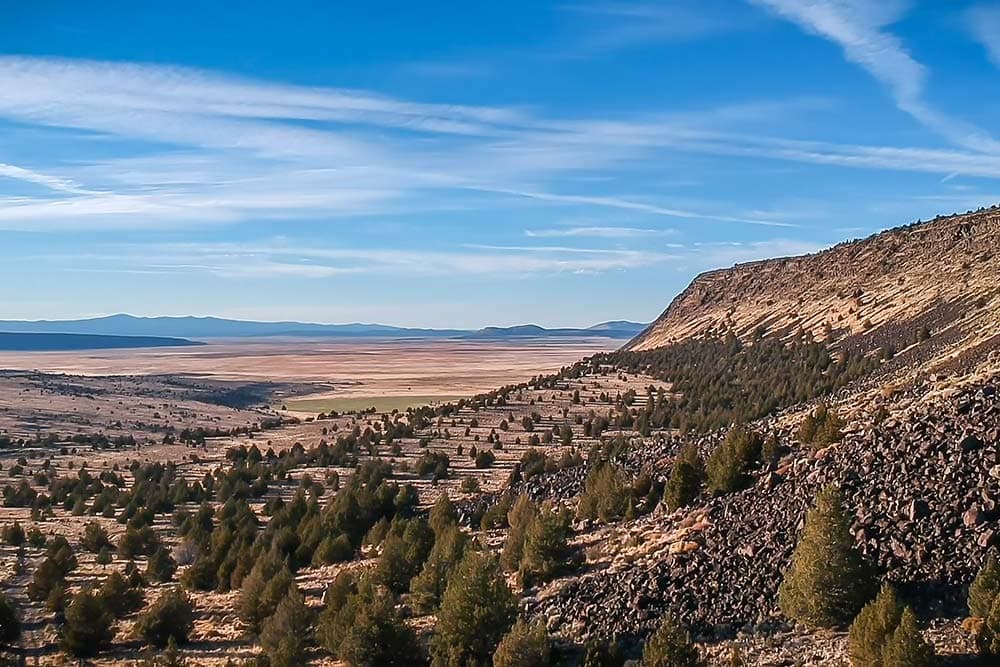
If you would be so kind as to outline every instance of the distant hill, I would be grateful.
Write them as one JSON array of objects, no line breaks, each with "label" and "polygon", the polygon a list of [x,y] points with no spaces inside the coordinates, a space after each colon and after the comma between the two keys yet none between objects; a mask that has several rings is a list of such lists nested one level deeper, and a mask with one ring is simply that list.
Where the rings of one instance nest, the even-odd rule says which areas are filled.
[{"label": "distant hill", "polygon": [[195,346],[201,343],[181,338],[145,336],[129,336],[82,334],[0,332],[0,351],[77,351],[103,349]]},{"label": "distant hill", "polygon": [[123,314],[96,318],[73,320],[0,321],[0,331],[24,333],[52,333],[118,336],[134,336],[175,337],[196,339],[217,338],[286,337],[361,338],[460,338],[493,339],[562,337],[590,337],[599,336],[620,339],[630,339],[644,329],[646,325],[622,321],[601,323],[589,328],[560,328],[548,329],[534,325],[523,325],[511,327],[490,327],[478,330],[410,328],[367,323],[334,324],[305,323],[292,321],[271,322],[247,321],[210,317],[139,317]]}]

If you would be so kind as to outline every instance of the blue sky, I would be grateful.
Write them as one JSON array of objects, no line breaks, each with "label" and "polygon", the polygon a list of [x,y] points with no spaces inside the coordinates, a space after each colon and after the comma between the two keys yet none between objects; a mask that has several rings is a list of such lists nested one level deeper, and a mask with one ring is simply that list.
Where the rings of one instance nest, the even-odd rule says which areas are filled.
[{"label": "blue sky", "polygon": [[652,320],[698,272],[743,261],[806,252],[917,219],[994,204],[1000,197],[1000,4],[848,0],[664,0],[660,2],[344,3],[185,2],[4,2],[0,33],[0,300],[5,318],[65,318],[118,312],[456,327],[502,324],[584,325],[608,319]]}]

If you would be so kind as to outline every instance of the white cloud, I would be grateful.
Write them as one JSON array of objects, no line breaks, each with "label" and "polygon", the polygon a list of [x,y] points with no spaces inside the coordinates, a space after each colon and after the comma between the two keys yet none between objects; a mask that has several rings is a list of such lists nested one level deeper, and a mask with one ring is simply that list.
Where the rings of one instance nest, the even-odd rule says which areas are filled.
[{"label": "white cloud", "polygon": [[634,238],[655,236],[672,235],[678,232],[674,229],[661,229],[609,226],[578,226],[572,227],[524,230],[527,237],[542,238],[581,237],[610,238]]},{"label": "white cloud", "polygon": [[1000,7],[988,4],[979,4],[968,9],[964,16],[967,29],[976,41],[980,43],[986,50],[987,54],[996,67],[1000,69]]},{"label": "white cloud", "polygon": [[865,69],[889,90],[898,108],[957,145],[973,151],[1000,152],[1000,143],[983,130],[935,109],[925,98],[927,69],[912,57],[899,39],[884,29],[905,15],[911,4],[908,0],[750,0],[756,4],[766,7],[810,32],[828,39],[841,46],[847,59]]},{"label": "white cloud", "polygon": [[[34,230],[187,228],[203,224],[228,224],[261,219],[330,220],[338,217],[465,208],[494,208],[527,200],[565,206],[623,210],[639,216],[771,226],[791,226],[786,220],[722,210],[710,199],[675,205],[661,195],[608,193],[613,181],[593,181],[623,169],[652,173],[686,153],[750,157],[857,168],[1000,177],[1000,157],[979,152],[839,144],[771,137],[756,128],[787,115],[815,109],[822,101],[806,99],[750,102],[679,114],[643,114],[626,119],[559,119],[517,108],[419,103],[361,91],[288,85],[184,68],[43,58],[0,57],[0,119],[17,123],[3,130],[13,134],[29,126],[33,139],[48,136],[49,163],[31,166],[0,164],[0,177],[47,188],[47,193],[30,195],[0,189],[0,229]],[[99,137],[102,157],[80,162],[79,151],[89,150]],[[67,158],[60,151],[66,141],[77,142]],[[62,128],[78,131],[69,138]]]}]

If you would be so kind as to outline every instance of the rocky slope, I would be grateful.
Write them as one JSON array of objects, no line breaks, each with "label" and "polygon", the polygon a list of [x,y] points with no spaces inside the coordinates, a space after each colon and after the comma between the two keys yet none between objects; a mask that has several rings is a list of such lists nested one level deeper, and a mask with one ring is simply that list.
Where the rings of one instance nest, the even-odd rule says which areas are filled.
[{"label": "rocky slope", "polygon": [[651,628],[664,611],[672,610],[702,635],[724,638],[742,629],[766,631],[783,625],[776,603],[777,589],[792,553],[801,522],[817,491],[831,482],[840,486],[857,520],[853,528],[860,550],[929,617],[961,617],[967,588],[989,548],[1000,544],[1000,400],[996,384],[1000,374],[992,374],[959,388],[946,380],[930,381],[881,401],[881,422],[869,414],[854,421],[843,442],[817,454],[794,448],[772,469],[759,471],[756,486],[668,514],[658,514],[617,526],[602,535],[588,574],[556,584],[529,602],[531,609],[547,618],[551,627],[574,635],[629,636]]},{"label": "rocky slope", "polygon": [[948,349],[937,356],[936,362],[971,352],[996,337],[1000,270],[996,253],[1000,245],[1000,207],[892,229],[863,240],[844,243],[817,254],[749,263],[700,275],[648,329],[630,342],[626,349],[648,350],[691,337],[702,337],[732,331],[745,339],[758,331],[787,337],[804,330],[818,340],[831,339],[835,344],[861,346],[870,351],[888,345],[900,350],[911,343],[917,331],[925,329],[948,340]]}]

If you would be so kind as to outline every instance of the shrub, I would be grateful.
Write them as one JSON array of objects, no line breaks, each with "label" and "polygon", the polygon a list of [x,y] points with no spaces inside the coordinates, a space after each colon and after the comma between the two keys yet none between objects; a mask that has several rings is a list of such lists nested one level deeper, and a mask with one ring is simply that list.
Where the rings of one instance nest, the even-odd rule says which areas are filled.
[{"label": "shrub", "polygon": [[177,567],[176,562],[164,546],[160,546],[147,561],[146,575],[150,580],[160,583],[167,583],[172,579]]},{"label": "shrub", "polygon": [[806,416],[800,426],[799,433],[799,440],[805,444],[809,444],[818,449],[840,441],[842,437],[841,430],[843,426],[843,422],[836,411],[821,403],[816,409]]},{"label": "shrub", "polygon": [[113,617],[107,610],[100,598],[89,589],[85,589],[75,596],[65,612],[65,623],[62,630],[61,645],[65,652],[77,658],[88,658],[97,655],[113,638]]},{"label": "shrub", "polygon": [[540,622],[530,626],[520,618],[501,640],[493,656],[493,667],[547,667],[550,662],[550,655],[551,651],[550,642],[544,624]]},{"label": "shrub", "polygon": [[466,550],[465,556],[450,578],[438,615],[437,629],[432,641],[432,657],[434,667],[449,667],[453,665],[481,665],[487,663],[502,638],[514,622],[517,611],[516,599],[501,574],[499,565],[492,555],[473,550]]},{"label": "shrub", "polygon": [[149,643],[159,648],[164,648],[172,637],[177,644],[187,644],[189,634],[193,626],[193,606],[186,594],[179,587],[174,587],[162,594],[139,618],[135,626],[136,632]]},{"label": "shrub", "polygon": [[474,461],[475,468],[490,468],[495,462],[495,456],[491,450],[484,449],[477,452]]},{"label": "shrub", "polygon": [[700,667],[704,664],[701,659],[699,651],[692,641],[688,630],[682,626],[672,617],[668,615],[661,622],[658,628],[647,640],[643,647],[641,667]]},{"label": "shrub", "polygon": [[792,562],[779,589],[779,606],[787,616],[811,628],[843,626],[852,620],[871,595],[872,579],[868,569],[855,549],[839,491],[831,486],[824,489],[817,495],[815,507],[807,513],[804,529],[792,557]]},{"label": "shrub", "polygon": [[622,667],[625,663],[625,659],[617,642],[606,643],[598,640],[592,640],[587,642],[585,649],[581,667]]}]

